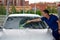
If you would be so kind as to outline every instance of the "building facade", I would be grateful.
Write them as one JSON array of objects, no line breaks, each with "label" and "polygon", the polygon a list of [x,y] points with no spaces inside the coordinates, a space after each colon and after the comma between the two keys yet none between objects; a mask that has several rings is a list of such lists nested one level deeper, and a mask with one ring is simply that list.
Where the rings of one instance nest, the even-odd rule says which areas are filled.
[{"label": "building facade", "polygon": [[42,11],[43,10],[47,8],[48,5],[50,8],[56,7],[57,9],[57,5],[55,1],[55,3],[51,3],[47,2],[45,3],[42,2],[38,3],[34,3],[30,4],[30,5],[32,9],[35,8],[36,5],[36,9],[38,9]]},{"label": "building facade", "polygon": [[[25,6],[29,5],[29,1],[21,0],[9,0],[9,5],[21,6],[25,5],[23,6]],[[6,6],[7,4],[7,0],[0,0],[0,4],[2,4]]]},{"label": "building facade", "polygon": [[[31,9],[31,7],[29,5],[29,1],[21,0],[9,0],[9,11],[11,11],[12,5],[14,5],[17,11],[24,10],[22,9],[26,10],[26,11]],[[7,0],[0,0],[0,5],[3,4],[6,8],[7,4]],[[23,9],[23,7],[24,7],[24,8]]]}]

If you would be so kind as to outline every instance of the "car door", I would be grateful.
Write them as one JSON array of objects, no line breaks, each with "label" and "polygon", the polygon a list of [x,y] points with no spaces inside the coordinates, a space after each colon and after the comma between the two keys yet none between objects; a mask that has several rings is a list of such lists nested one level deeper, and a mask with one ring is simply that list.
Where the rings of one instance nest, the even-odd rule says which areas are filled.
[{"label": "car door", "polygon": [[[25,30],[27,34],[26,38],[27,37],[30,38],[32,40],[52,40],[53,38],[51,30],[49,32],[48,25],[43,21],[37,22],[33,22],[26,24],[26,22],[24,21],[28,20],[32,20],[28,18],[25,19],[27,20],[23,19],[22,20],[21,22],[20,20],[20,24],[22,25],[18,26],[22,29],[26,29]],[[36,18],[31,18],[34,19]],[[23,22],[22,23],[22,21],[23,21]]]}]

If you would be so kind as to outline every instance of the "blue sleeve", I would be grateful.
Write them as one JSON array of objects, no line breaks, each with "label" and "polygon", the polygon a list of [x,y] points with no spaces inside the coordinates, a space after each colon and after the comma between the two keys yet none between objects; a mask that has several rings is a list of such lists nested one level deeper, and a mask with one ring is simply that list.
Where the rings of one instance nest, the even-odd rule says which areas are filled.
[{"label": "blue sleeve", "polygon": [[44,21],[44,17],[42,17],[41,20]]},{"label": "blue sleeve", "polygon": [[58,17],[54,15],[53,17],[55,21],[58,21]]}]

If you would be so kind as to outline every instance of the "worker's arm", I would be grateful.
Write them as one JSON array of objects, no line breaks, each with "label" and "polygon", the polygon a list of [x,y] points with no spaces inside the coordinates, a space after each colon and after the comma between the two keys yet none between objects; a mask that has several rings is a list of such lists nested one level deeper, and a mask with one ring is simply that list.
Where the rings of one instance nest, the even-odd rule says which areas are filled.
[{"label": "worker's arm", "polygon": [[58,31],[60,35],[60,20],[57,21],[58,25]]},{"label": "worker's arm", "polygon": [[38,19],[28,20],[26,23],[34,22],[38,22],[42,20],[40,18],[36,18]]}]

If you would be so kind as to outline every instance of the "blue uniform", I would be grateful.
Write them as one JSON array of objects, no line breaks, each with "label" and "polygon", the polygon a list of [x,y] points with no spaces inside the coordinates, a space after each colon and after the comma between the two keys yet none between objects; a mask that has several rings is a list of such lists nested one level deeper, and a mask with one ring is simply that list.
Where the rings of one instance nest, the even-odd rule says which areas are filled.
[{"label": "blue uniform", "polygon": [[59,35],[58,32],[58,22],[57,24],[58,17],[54,15],[50,15],[50,18],[48,19],[44,17],[40,18],[43,20],[41,21],[45,21],[49,27],[50,28],[51,28],[53,32],[52,31],[53,36],[57,39],[55,40],[58,40]]}]

